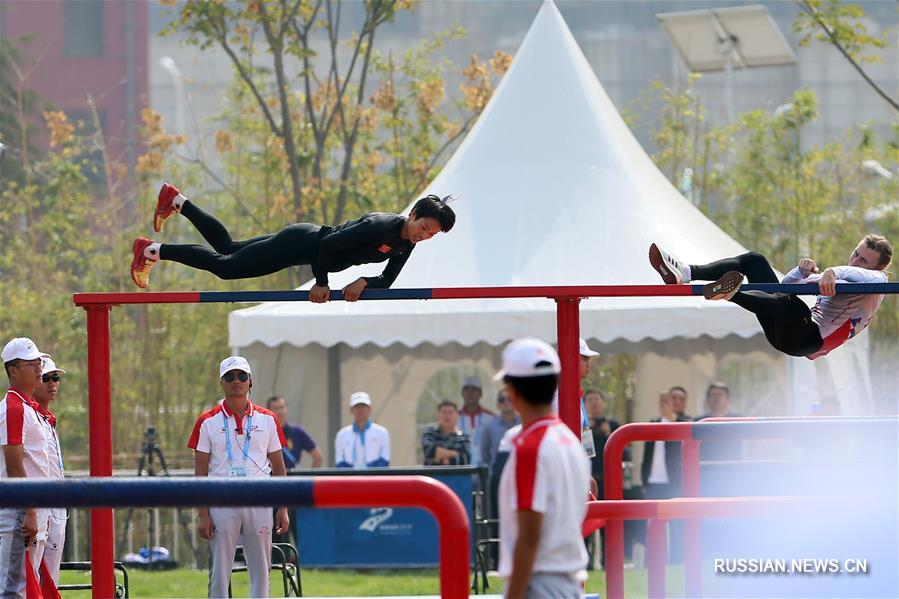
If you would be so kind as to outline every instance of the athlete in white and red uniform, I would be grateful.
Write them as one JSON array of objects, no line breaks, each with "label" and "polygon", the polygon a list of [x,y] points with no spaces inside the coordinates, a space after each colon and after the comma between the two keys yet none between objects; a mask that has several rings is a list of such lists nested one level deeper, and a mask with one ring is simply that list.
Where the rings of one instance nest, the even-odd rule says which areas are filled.
[{"label": "athlete in white and red uniform", "polygon": [[[50,472],[51,478],[55,480],[64,480],[65,476],[61,444],[57,431],[57,420],[50,407],[57,397],[61,380],[66,371],[57,367],[53,359],[48,357],[42,360],[42,382],[36,386],[34,392],[35,408],[41,419],[47,437]],[[46,540],[43,560],[55,583],[59,584],[59,572],[65,540],[66,526],[68,516],[66,507],[54,507],[49,509],[48,535]]]},{"label": "athlete in white and red uniform", "polygon": [[[815,359],[828,353],[863,330],[868,324],[883,300],[883,294],[835,294],[835,284],[840,283],[887,283],[885,270],[892,258],[892,246],[884,236],[871,234],[864,237],[851,254],[848,265],[827,268],[821,275],[814,260],[805,258],[780,281],[763,255],[753,252],[703,265],[687,265],[652,244],[649,253],[650,263],[667,284],[685,283],[694,280],[713,280],[703,288],[705,297],[712,300],[727,299],[756,314],[768,340],[774,348],[789,355]],[[744,275],[753,283],[818,283],[820,292],[815,305],[811,310],[796,294],[740,290]]]},{"label": "athlete in white and red uniform", "polygon": [[[25,337],[12,339],[2,350],[3,365],[11,385],[0,403],[0,479],[16,478],[43,479],[51,478],[47,435],[32,394],[41,380],[42,359],[51,357],[39,351],[33,341]],[[12,599],[26,599],[27,566],[36,573],[40,570],[48,528],[49,510],[24,507],[0,509],[0,597]],[[31,563],[26,565],[26,550]]]},{"label": "athlete in white and red uniform", "polygon": [[513,440],[510,455],[503,469],[499,487],[500,541],[500,574],[506,581],[505,598],[582,597],[588,555],[582,537],[582,528],[590,486],[590,466],[579,439],[553,412],[552,401],[560,370],[558,355],[552,347],[539,339],[527,338],[510,343],[503,352],[503,368],[496,377],[504,382],[506,395],[521,418],[521,431]]},{"label": "athlete in white and red uniform", "polygon": [[[225,396],[220,404],[199,416],[187,446],[195,451],[195,475],[228,478],[266,478],[270,476],[286,476],[282,450],[286,441],[275,414],[250,402],[248,395],[252,384],[250,364],[242,356],[231,356],[222,361],[220,368],[220,384]],[[209,597],[228,597],[232,566],[236,547],[241,534],[250,581],[250,597],[269,597],[273,518],[271,507],[211,507],[199,509],[198,531],[201,537],[210,541]],[[276,513],[275,532],[282,534],[290,528],[287,509],[281,506]],[[215,506],[214,497],[209,502]]]}]

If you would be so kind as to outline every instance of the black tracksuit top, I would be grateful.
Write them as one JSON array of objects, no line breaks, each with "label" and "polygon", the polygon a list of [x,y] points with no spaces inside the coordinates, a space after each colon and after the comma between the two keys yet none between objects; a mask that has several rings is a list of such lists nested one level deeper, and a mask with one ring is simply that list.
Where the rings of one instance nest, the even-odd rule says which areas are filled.
[{"label": "black tracksuit top", "polygon": [[411,241],[402,239],[401,234],[406,218],[396,214],[382,213],[370,213],[358,218],[332,227],[322,226],[319,233],[319,246],[316,256],[312,262],[312,269],[318,286],[328,286],[328,272],[338,272],[355,265],[387,261],[387,266],[378,277],[365,277],[369,289],[385,289],[390,287],[407,261],[415,245]]}]

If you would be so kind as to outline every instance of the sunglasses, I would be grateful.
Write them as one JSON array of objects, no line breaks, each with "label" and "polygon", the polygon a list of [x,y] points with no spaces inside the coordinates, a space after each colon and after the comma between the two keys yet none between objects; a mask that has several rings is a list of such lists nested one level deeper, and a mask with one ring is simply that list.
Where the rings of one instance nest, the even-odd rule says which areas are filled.
[{"label": "sunglasses", "polygon": [[47,383],[51,381],[59,383],[61,377],[57,374],[48,375],[50,374],[44,374],[43,376],[42,374],[42,379],[43,383]]},{"label": "sunglasses", "polygon": [[222,376],[222,380],[229,383],[234,381],[235,378],[241,382],[246,382],[249,378],[249,374],[241,371],[237,373],[229,372]]}]

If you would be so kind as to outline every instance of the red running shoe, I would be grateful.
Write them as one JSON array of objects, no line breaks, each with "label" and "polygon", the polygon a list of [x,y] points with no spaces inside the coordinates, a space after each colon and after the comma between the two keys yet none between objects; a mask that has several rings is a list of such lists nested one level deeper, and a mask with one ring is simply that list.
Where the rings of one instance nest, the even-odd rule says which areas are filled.
[{"label": "red running shoe", "polygon": [[145,252],[146,248],[154,242],[148,238],[138,237],[133,244],[133,259],[130,268],[132,279],[139,288],[146,289],[149,285],[149,274],[156,261],[146,257]]},{"label": "red running shoe", "polygon": [[157,205],[155,211],[153,225],[154,229],[157,233],[161,232],[164,222],[180,210],[174,205],[174,199],[181,193],[177,188],[166,182],[162,186],[158,195]]}]

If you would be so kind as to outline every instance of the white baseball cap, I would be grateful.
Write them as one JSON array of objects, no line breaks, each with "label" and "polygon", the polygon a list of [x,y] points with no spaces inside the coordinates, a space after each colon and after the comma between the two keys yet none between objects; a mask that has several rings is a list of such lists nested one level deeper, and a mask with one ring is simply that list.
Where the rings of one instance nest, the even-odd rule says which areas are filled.
[{"label": "white baseball cap", "polygon": [[360,404],[371,406],[372,402],[369,394],[363,391],[357,391],[350,396],[349,405],[350,408]]},{"label": "white baseball cap", "polygon": [[600,355],[599,352],[593,351],[588,345],[584,338],[579,338],[579,355],[586,357],[592,357]]},{"label": "white baseball cap", "polygon": [[506,376],[527,378],[561,373],[560,361],[557,353],[548,343],[536,338],[523,338],[512,342],[506,346],[502,353],[502,368],[494,377],[495,382],[501,380]]},{"label": "white baseball cap", "polygon": [[240,370],[249,374],[251,374],[251,370],[248,361],[244,358],[240,356],[230,356],[222,361],[220,365],[220,378],[224,376],[228,372],[232,370]]},{"label": "white baseball cap", "polygon": [[49,358],[50,355],[39,351],[35,343],[30,338],[14,338],[5,345],[2,351],[2,362],[5,363],[18,359],[29,361],[39,358]]},{"label": "white baseball cap", "polygon": [[48,356],[42,360],[42,375],[47,374],[54,372],[58,372],[64,374],[66,373],[66,371],[57,367],[52,359]]}]

